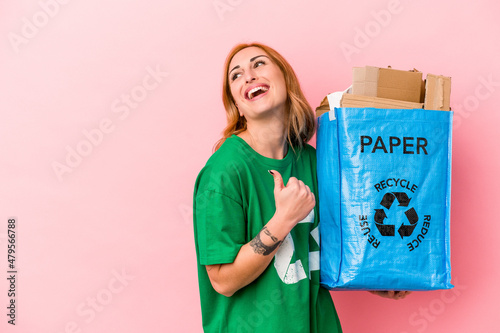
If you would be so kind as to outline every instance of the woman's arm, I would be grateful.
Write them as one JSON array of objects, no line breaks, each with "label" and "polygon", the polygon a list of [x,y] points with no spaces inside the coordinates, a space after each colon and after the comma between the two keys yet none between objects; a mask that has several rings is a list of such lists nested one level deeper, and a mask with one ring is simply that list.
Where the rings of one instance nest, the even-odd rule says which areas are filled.
[{"label": "woman's arm", "polygon": [[[254,281],[266,269],[287,233],[283,232],[273,233],[271,230],[281,229],[279,218],[275,215],[266,225],[252,241],[242,246],[233,262],[227,264],[207,265],[206,269],[212,285],[217,292],[225,296],[230,297],[238,290]],[[278,234],[285,234],[278,239]]]},{"label": "woman's arm", "polygon": [[206,269],[212,285],[217,292],[228,297],[232,296],[235,292],[254,281],[266,269],[283,240],[297,223],[306,217],[315,205],[315,198],[308,186],[298,179],[291,177],[285,188],[281,175],[275,170],[269,172],[274,176],[275,184],[274,194],[276,205],[276,211],[274,215],[252,241],[242,246],[233,262],[226,264],[207,265]]}]

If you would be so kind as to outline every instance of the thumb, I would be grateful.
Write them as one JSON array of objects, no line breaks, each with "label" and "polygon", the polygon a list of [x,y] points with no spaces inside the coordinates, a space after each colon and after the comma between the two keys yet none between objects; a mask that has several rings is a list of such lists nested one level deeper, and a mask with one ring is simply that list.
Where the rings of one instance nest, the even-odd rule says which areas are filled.
[{"label": "thumb", "polygon": [[278,171],[274,170],[268,170],[271,175],[273,176],[275,184],[274,191],[275,196],[278,193],[285,187],[283,181],[281,174]]}]

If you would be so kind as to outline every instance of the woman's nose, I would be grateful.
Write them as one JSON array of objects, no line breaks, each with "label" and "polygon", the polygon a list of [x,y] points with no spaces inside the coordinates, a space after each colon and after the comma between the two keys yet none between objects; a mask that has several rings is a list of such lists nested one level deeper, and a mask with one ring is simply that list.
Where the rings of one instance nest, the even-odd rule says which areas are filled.
[{"label": "woman's nose", "polygon": [[256,78],[255,73],[251,70],[249,71],[247,71],[245,75],[245,79],[246,83],[249,83],[255,80]]}]

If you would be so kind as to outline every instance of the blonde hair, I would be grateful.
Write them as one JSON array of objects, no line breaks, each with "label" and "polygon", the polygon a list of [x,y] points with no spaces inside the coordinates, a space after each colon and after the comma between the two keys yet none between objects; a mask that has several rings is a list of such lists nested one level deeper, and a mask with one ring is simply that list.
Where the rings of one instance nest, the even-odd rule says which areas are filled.
[{"label": "blonde hair", "polygon": [[246,130],[246,119],[240,116],[231,93],[228,73],[230,63],[235,54],[244,49],[250,47],[258,47],[267,53],[272,60],[280,69],[284,76],[287,93],[287,98],[284,122],[285,120],[286,139],[291,148],[301,148],[311,139],[315,132],[316,126],[314,114],[301,89],[295,73],[289,63],[276,51],[270,47],[259,43],[252,43],[248,44],[238,44],[230,51],[225,61],[222,97],[227,117],[227,125],[223,131],[223,137],[214,145],[214,151],[218,150],[225,140],[232,135],[236,135]]}]

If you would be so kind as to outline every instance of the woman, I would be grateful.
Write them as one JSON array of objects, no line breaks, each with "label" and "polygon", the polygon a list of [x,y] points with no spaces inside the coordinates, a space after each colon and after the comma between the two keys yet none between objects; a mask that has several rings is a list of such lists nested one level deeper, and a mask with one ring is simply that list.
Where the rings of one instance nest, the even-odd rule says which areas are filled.
[{"label": "woman", "polygon": [[197,178],[194,195],[194,225],[204,332],[274,332],[341,332],[340,322],[328,291],[319,285],[319,244],[316,171],[315,149],[307,144],[316,129],[314,115],[301,90],[293,69],[279,53],[264,45],[255,43],[237,45],[226,58],[223,87],[223,99],[228,121],[223,137],[216,146],[215,151]]}]

